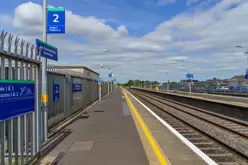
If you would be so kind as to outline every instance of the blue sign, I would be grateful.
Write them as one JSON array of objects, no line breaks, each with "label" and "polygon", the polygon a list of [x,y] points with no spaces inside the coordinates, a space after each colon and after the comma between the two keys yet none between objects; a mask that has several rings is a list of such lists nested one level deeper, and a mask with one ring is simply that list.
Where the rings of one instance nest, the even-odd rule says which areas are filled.
[{"label": "blue sign", "polygon": [[81,92],[82,90],[82,84],[73,84],[72,88],[73,92]]},{"label": "blue sign", "polygon": [[60,99],[60,85],[58,83],[54,83],[53,88],[53,92],[54,90],[53,95],[53,101],[56,102]]},{"label": "blue sign", "polygon": [[186,77],[189,79],[194,78],[194,75],[189,73],[185,75],[187,76]]},{"label": "blue sign", "polygon": [[246,73],[245,78],[246,79],[248,79],[248,75]]},{"label": "blue sign", "polygon": [[65,32],[65,9],[61,8],[48,8],[48,31],[47,29],[48,34],[64,34]]},{"label": "blue sign", "polygon": [[38,39],[36,39],[36,44],[38,48],[38,54],[39,56],[40,48],[42,48],[41,56],[55,61],[58,61],[58,52],[57,48],[54,47]]},{"label": "blue sign", "polygon": [[109,78],[112,78],[113,77],[112,73],[109,73]]},{"label": "blue sign", "polygon": [[31,81],[8,80],[7,80],[0,80],[0,121],[5,121],[25,114],[30,113],[35,111],[35,82]]},{"label": "blue sign", "polygon": [[104,79],[100,78],[99,77],[98,82],[103,82],[103,80]]}]

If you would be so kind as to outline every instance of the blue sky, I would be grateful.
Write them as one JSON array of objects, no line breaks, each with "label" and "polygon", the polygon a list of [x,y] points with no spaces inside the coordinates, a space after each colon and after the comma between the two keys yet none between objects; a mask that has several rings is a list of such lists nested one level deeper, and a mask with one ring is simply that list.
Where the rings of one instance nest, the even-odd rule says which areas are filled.
[{"label": "blue sky", "polygon": [[[183,12],[193,10],[195,6],[199,6],[199,4],[205,4],[201,0],[189,6],[187,4],[187,0],[179,0],[174,3],[164,4],[160,4],[158,0],[117,0],[75,0],[71,1],[65,0],[55,1],[48,1],[49,4],[58,7],[64,7],[68,10],[72,11],[76,14],[88,17],[92,16],[101,19],[105,20],[107,24],[114,28],[118,27],[123,23],[129,31],[131,36],[141,36],[149,32],[153,31],[155,27],[165,20],[168,20],[177,15]],[[5,2],[4,8],[1,8],[1,12],[4,13],[12,14],[14,8],[19,5],[28,1],[23,0],[15,1],[13,0]],[[202,5],[205,6],[201,9],[206,9],[210,7],[219,1],[217,0],[211,1],[206,5]],[[43,4],[43,0],[32,0],[32,2],[37,3],[41,5]]]},{"label": "blue sky", "polygon": [[[228,78],[233,75],[243,73],[247,65],[243,53],[246,50],[236,49],[235,45],[248,43],[248,39],[243,34],[248,32],[246,20],[248,16],[248,4],[247,0],[134,0],[63,0],[59,1],[51,0],[47,4],[57,7],[64,7],[67,11],[66,21],[67,25],[66,35],[53,35],[49,36],[48,41],[51,45],[57,46],[60,51],[60,60],[58,64],[83,65],[87,66],[91,65],[106,78],[107,71],[99,70],[99,64],[102,63],[107,67],[112,67],[113,72],[119,76],[120,81],[124,82],[130,79],[140,79],[153,80],[160,76],[160,81],[166,81],[166,77],[157,75],[157,71],[169,72],[169,78],[173,80],[178,81],[185,77],[185,72],[195,72],[197,78],[201,80],[217,76]],[[23,0],[16,1],[12,0],[5,2],[4,7],[0,7],[0,15],[1,27],[32,42],[37,38],[41,38],[42,0],[27,1]],[[211,72],[209,68],[215,68],[218,72]],[[104,48],[110,50],[109,53],[103,53]],[[97,50],[92,54],[91,49]],[[184,66],[184,69],[175,69]],[[184,62],[179,60],[184,58]]]}]

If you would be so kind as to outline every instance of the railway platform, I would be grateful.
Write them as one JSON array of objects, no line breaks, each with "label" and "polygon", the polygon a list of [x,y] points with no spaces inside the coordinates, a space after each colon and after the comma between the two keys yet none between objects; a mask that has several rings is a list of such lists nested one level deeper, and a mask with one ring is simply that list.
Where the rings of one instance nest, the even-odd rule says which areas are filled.
[{"label": "railway platform", "polygon": [[158,165],[182,165],[196,165],[211,164],[212,160],[206,156],[200,157],[196,150],[193,149],[188,146],[171,130],[165,126],[155,117],[130,93],[124,89],[116,89],[115,91],[90,108],[86,112],[81,115],[71,124],[67,128],[71,133],[66,138],[53,148],[40,160],[39,164],[46,165],[50,164],[67,165],[67,164],[74,165],[82,164],[87,165],[99,164],[108,165]]},{"label": "railway platform", "polygon": [[[201,93],[192,92],[191,95],[189,92],[177,91],[171,91],[168,93],[174,93],[176,94],[188,96],[193,98],[204,99],[217,102],[229,103],[230,104],[237,105],[248,106],[248,98],[246,97],[231,96],[227,95],[219,95],[215,94]],[[161,90],[161,92],[167,93],[167,91],[165,91]]]}]

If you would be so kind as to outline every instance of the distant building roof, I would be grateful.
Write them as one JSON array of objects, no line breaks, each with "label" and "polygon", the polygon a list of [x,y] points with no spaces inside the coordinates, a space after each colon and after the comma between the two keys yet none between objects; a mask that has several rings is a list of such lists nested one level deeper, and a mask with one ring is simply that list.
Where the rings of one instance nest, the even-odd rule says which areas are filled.
[{"label": "distant building roof", "polygon": [[244,80],[245,78],[245,77],[241,75],[242,76],[235,76],[230,79],[233,80],[235,79],[236,80]]}]

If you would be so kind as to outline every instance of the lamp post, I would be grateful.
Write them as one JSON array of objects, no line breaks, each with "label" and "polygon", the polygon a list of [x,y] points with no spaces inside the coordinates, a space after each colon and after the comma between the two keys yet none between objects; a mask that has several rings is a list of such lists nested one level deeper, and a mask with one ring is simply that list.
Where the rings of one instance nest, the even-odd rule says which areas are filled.
[{"label": "lamp post", "polygon": [[[89,50],[89,52],[110,52],[110,50],[107,49],[104,49],[104,50],[95,50],[95,49]],[[101,90],[102,90],[102,85],[101,82],[98,82],[98,85],[99,85],[99,102],[101,100]],[[100,67],[103,68],[103,64],[100,64]],[[108,94],[109,94],[109,85],[108,85]],[[90,68],[92,65],[90,64]],[[109,84],[109,83],[108,83]]]},{"label": "lamp post", "polygon": [[[169,92],[169,78],[166,79],[168,79],[167,82],[167,92]],[[168,78],[168,74],[169,74],[167,71],[166,75]]]},{"label": "lamp post", "polygon": [[[99,100],[100,102],[102,95],[101,97],[102,86],[101,82],[98,81],[99,89]],[[100,67],[103,68],[103,64],[100,64]],[[90,67],[92,67],[92,65],[90,63]]]},{"label": "lamp post", "polygon": [[[248,66],[248,47],[247,47],[244,53],[245,56],[246,54],[247,58],[247,64]],[[248,67],[246,70],[245,79],[248,79]],[[241,45],[239,45],[235,47],[239,48],[244,48],[247,46]],[[240,93],[241,91],[241,83],[240,85]]]},{"label": "lamp post", "polygon": [[[247,58],[247,66],[248,64],[248,46],[246,50],[244,53],[245,56],[246,54]],[[243,45],[240,45],[236,46],[236,48],[245,48],[245,46]]]},{"label": "lamp post", "polygon": [[[110,77],[108,75],[108,95],[110,92]],[[111,72],[111,68],[107,68],[109,69],[109,75]]]}]

